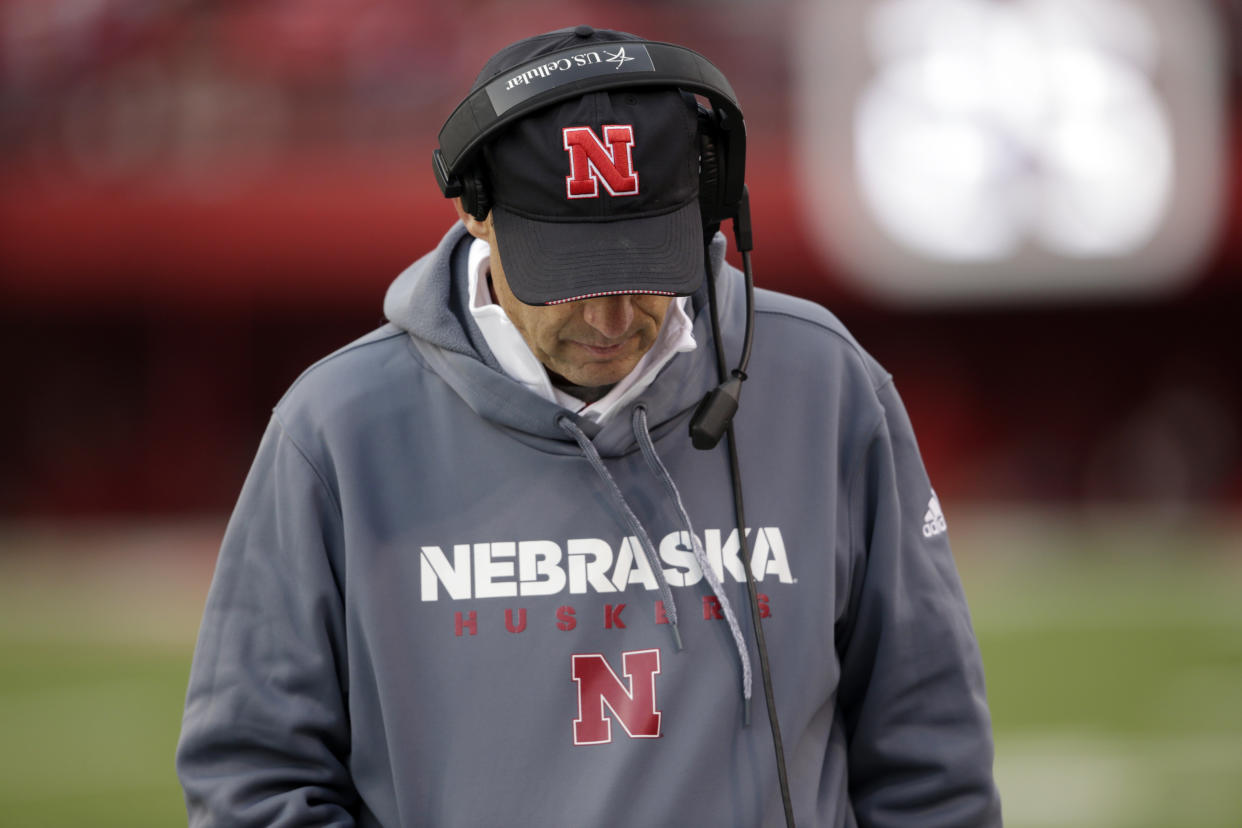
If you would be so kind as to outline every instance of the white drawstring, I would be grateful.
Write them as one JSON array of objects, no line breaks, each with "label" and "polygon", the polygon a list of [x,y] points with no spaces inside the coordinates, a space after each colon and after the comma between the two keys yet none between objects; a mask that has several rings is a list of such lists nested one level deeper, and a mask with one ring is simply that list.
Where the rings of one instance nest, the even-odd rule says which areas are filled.
[{"label": "white drawstring", "polygon": [[736,616],[719,577],[707,558],[703,545],[695,533],[681,496],[671,476],[657,454],[648,431],[645,408],[640,405],[635,408],[632,421],[633,429],[641,450],[651,470],[664,484],[679,511],[694,554],[704,575],[721,606],[736,645],[742,668],[743,698],[745,703],[744,716],[748,724],[752,684],[751,666],[748,651]]},{"label": "white drawstring", "polygon": [[575,439],[586,458],[606,485],[614,507],[639,542],[660,589],[665,611],[673,636],[676,649],[680,651],[683,647],[678,625],[676,608],[670,588],[666,580],[654,546],[648,534],[630,508],[621,491],[606,468],[596,448],[587,436],[568,416],[563,415],[557,418],[557,424]]}]

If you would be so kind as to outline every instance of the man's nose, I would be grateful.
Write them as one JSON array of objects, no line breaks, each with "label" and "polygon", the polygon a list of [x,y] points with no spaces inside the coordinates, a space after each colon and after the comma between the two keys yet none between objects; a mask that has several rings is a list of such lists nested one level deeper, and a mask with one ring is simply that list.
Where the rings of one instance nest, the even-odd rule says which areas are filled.
[{"label": "man's nose", "polygon": [[609,339],[617,339],[625,335],[631,328],[634,316],[633,296],[628,293],[614,296],[600,297],[585,300],[583,316],[587,324]]}]

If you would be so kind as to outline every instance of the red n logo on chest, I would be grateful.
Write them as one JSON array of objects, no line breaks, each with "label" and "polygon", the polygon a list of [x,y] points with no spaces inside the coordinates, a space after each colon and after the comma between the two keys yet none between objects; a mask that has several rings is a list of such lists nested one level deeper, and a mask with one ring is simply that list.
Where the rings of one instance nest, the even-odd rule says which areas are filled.
[{"label": "red n logo on chest", "polygon": [[634,143],[633,128],[629,125],[607,125],[603,127],[604,141],[600,140],[589,126],[563,128],[563,145],[569,154],[571,174],[566,177],[567,198],[598,198],[598,184],[602,182],[606,190],[614,196],[638,195],[638,174],[633,170],[632,149]]},{"label": "red n logo on chest", "polygon": [[[623,674],[628,678],[628,688],[614,672],[601,654],[573,655],[572,660],[572,673],[578,689],[579,716],[574,722],[574,744],[579,745],[610,743],[612,716],[617,719],[631,738],[658,738],[660,734],[661,713],[657,710],[655,678],[660,672],[659,649],[623,652]],[[610,717],[604,707],[612,712]]]}]

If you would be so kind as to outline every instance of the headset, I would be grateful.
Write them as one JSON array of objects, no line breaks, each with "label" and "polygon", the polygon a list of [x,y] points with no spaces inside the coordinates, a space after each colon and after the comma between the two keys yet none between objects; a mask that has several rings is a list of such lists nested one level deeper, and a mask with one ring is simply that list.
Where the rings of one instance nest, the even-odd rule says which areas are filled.
[{"label": "headset", "polygon": [[746,138],[742,113],[729,82],[717,68],[699,54],[681,46],[661,42],[624,40],[610,43],[593,42],[538,57],[529,64],[537,67],[571,59],[586,48],[611,45],[632,50],[634,69],[623,63],[613,72],[611,65],[591,75],[574,74],[562,83],[554,75],[540,90],[528,84],[505,90],[503,80],[521,73],[526,66],[518,66],[479,86],[456,107],[438,134],[439,147],[433,151],[433,171],[445,197],[461,197],[467,212],[481,220],[491,208],[483,165],[475,162],[481,148],[512,123],[553,104],[592,92],[623,88],[676,87],[686,94],[700,94],[711,103],[710,111],[699,107],[700,147],[707,142],[710,157],[701,159],[700,182],[700,204],[706,229],[714,233],[723,220],[735,217],[744,193],[745,144]]},{"label": "headset", "polygon": [[[592,41],[542,56],[481,83],[456,107],[440,131],[432,159],[435,178],[445,198],[461,197],[464,210],[482,222],[492,208],[486,169],[479,156],[483,147],[511,124],[548,106],[592,92],[617,89],[676,88],[697,114],[699,154],[699,200],[705,248],[726,219],[732,221],[735,243],[743,258],[746,296],[746,320],[742,354],[737,368],[728,372],[722,341],[715,286],[708,255],[704,258],[719,384],[699,404],[690,422],[690,437],[696,449],[711,450],[726,434],[735,511],[745,564],[749,599],[787,826],[794,825],[786,768],[757,596],[746,535],[737,451],[732,425],[751,352],[753,336],[753,276],[750,259],[753,242],[750,225],[749,201],[744,179],[746,142],[745,121],[731,86],[721,71],[699,53],[675,44],[643,40]],[[562,75],[545,69],[561,62],[571,62],[586,49],[623,46],[627,58],[610,67],[599,64]],[[699,104],[696,95],[710,102],[710,108]],[[525,82],[513,85],[514,77],[523,77]]]}]

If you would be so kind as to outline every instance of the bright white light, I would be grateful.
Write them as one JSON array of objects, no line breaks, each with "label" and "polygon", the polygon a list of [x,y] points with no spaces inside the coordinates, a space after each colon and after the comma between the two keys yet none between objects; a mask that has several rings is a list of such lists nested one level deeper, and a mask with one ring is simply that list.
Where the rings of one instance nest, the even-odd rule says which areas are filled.
[{"label": "bright white light", "polygon": [[[915,248],[937,257],[990,260],[1011,251],[1018,241],[1012,216],[989,197],[996,181],[1004,179],[1007,160],[1001,147],[990,139],[987,133],[968,121],[938,116],[932,109],[903,106],[904,96],[873,89],[861,102],[855,124],[856,167],[864,193],[873,210],[886,218],[890,232]],[[973,228],[969,235],[957,232],[962,225]],[[900,86],[901,78],[891,79]]]},{"label": "bright white light", "polygon": [[[981,36],[971,42],[947,35],[941,12],[921,0],[888,0],[879,14],[872,50],[884,58],[875,79],[863,93],[856,115],[857,172],[865,199],[884,228],[896,239],[924,254],[953,261],[1009,258],[1024,242],[1033,241],[1068,256],[1107,256],[1133,252],[1153,237],[1170,191],[1171,157],[1164,109],[1140,68],[1092,41],[1078,17],[1061,4],[1036,1],[1003,5],[979,0],[954,3],[952,19]],[[1035,210],[1026,210],[1032,190],[1046,193]]]},{"label": "bright white light", "polygon": [[1146,78],[1121,64],[1084,50],[1068,50],[1052,56],[1048,66],[1055,83],[1064,91],[1058,118],[1051,120],[1043,137],[1043,159],[1048,168],[1045,184],[1045,208],[1039,215],[1038,237],[1050,248],[1071,256],[1096,257],[1140,250],[1156,232],[1170,204],[1174,172],[1172,140],[1168,115]]}]

